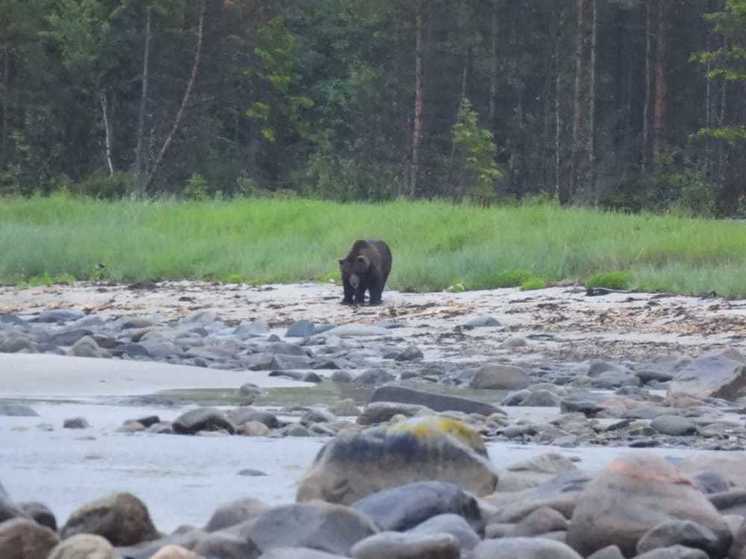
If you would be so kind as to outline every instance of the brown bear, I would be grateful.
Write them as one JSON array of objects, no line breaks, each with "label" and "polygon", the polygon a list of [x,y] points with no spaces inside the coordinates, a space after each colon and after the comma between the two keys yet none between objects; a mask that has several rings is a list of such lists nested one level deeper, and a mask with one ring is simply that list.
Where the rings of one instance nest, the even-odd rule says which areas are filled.
[{"label": "brown bear", "polygon": [[391,269],[392,257],[389,247],[384,241],[376,240],[356,240],[347,256],[339,261],[344,291],[344,298],[341,304],[351,304],[360,305],[364,303],[365,292],[369,290],[369,305],[377,305],[382,303],[381,295]]}]

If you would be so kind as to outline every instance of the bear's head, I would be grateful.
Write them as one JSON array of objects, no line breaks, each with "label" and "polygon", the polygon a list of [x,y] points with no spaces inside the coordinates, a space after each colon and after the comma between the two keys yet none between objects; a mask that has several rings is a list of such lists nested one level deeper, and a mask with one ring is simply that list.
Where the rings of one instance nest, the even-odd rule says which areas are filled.
[{"label": "bear's head", "polygon": [[347,278],[351,286],[356,290],[361,283],[361,279],[368,273],[370,266],[370,261],[365,255],[359,255],[353,258],[345,258],[339,260],[340,268],[343,278]]}]

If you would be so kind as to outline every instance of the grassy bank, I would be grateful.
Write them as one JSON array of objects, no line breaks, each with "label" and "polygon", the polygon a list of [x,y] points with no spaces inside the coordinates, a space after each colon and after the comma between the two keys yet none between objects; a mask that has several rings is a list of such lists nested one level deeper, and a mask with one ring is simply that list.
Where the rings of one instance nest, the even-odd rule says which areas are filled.
[{"label": "grassy bank", "polygon": [[120,281],[185,278],[258,283],[329,279],[338,277],[336,260],[343,255],[355,238],[383,238],[390,243],[395,258],[390,286],[406,290],[438,290],[457,285],[472,289],[522,285],[529,288],[567,279],[638,289],[700,294],[712,291],[728,296],[746,296],[746,226],[741,223],[647,215],[634,216],[542,205],[485,209],[434,202],[371,204],[343,204],[305,200],[249,200],[193,202],[104,202],[59,196],[50,198],[0,199],[0,281],[7,283],[34,282],[61,279],[110,279]]}]

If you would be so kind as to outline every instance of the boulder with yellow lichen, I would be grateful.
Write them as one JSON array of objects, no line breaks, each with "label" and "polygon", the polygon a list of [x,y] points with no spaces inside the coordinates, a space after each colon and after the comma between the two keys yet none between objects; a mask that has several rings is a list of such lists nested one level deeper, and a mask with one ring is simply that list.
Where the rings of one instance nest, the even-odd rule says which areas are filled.
[{"label": "boulder with yellow lichen", "polygon": [[334,503],[349,504],[377,491],[413,482],[434,480],[451,482],[478,496],[492,493],[497,485],[498,477],[488,458],[484,443],[478,432],[460,420],[436,416],[425,416],[404,420],[388,427],[374,428],[358,433],[343,433],[325,445],[320,451],[310,469],[301,481],[297,496],[298,501],[318,499]]}]

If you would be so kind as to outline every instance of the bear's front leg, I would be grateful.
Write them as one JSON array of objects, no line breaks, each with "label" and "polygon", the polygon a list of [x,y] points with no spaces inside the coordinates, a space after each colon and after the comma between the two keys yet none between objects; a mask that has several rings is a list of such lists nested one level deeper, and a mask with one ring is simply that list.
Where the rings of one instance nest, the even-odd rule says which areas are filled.
[{"label": "bear's front leg", "polygon": [[369,305],[373,306],[382,304],[382,288],[372,287],[369,289],[370,295]]},{"label": "bear's front leg", "polygon": [[364,303],[365,294],[366,288],[363,286],[357,286],[359,287],[355,290],[354,299],[354,304],[357,305],[363,305]]},{"label": "bear's front leg", "polygon": [[354,304],[353,298],[355,292],[347,279],[343,280],[343,285],[344,297],[340,304],[346,305],[350,305]]}]

